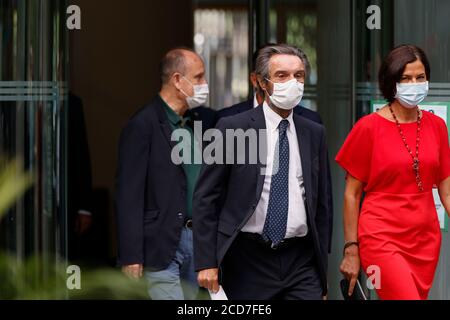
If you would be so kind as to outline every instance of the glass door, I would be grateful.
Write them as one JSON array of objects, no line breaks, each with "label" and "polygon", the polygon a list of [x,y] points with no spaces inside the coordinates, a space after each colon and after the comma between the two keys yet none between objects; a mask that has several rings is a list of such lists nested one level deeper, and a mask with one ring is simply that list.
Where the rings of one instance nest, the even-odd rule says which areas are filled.
[{"label": "glass door", "polygon": [[[65,157],[65,143],[66,69],[67,51],[66,46],[65,1],[53,0],[8,0],[0,2],[0,175],[5,173],[9,163],[15,159],[20,165],[16,168],[17,180],[25,172],[31,179],[31,186],[7,210],[0,221],[0,251],[6,252],[18,262],[24,261],[31,257],[39,257],[39,267],[35,269],[37,284],[51,276],[49,273],[57,263],[66,261],[66,254]],[[8,190],[13,190],[16,186],[11,182]],[[3,192],[0,196],[3,200],[7,195]]]}]

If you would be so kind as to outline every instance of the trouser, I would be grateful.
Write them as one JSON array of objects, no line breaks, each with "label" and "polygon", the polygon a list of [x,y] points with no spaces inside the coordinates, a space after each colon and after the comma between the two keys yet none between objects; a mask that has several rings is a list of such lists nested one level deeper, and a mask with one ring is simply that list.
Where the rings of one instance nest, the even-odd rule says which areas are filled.
[{"label": "trouser", "polygon": [[194,268],[193,253],[193,243],[192,230],[187,227],[183,227],[179,244],[175,255],[171,263],[166,269],[159,271],[155,271],[145,270],[145,277],[148,282],[148,292],[151,299],[156,300],[192,300],[196,298],[199,288],[198,288],[196,272]]},{"label": "trouser", "polygon": [[322,287],[313,247],[313,242],[310,236],[289,240],[285,245],[275,249],[266,244],[260,235],[241,232],[231,246],[224,259],[221,269],[221,282],[225,292],[230,300],[268,300],[272,299],[293,300],[322,300]]}]

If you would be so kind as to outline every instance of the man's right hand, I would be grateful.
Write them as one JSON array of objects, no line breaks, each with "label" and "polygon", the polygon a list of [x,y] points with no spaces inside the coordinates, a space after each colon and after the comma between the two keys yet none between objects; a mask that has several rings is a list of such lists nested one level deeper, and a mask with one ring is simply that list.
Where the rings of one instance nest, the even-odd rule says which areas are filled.
[{"label": "man's right hand", "polygon": [[143,273],[143,265],[141,264],[135,264],[131,265],[127,265],[122,267],[122,272],[128,276],[132,278],[138,279],[138,278],[142,277]]},{"label": "man's right hand", "polygon": [[218,276],[219,270],[218,268],[211,268],[213,269],[209,269],[201,270],[198,274],[198,283],[200,287],[203,287],[213,292],[213,293],[217,293],[219,290]]}]

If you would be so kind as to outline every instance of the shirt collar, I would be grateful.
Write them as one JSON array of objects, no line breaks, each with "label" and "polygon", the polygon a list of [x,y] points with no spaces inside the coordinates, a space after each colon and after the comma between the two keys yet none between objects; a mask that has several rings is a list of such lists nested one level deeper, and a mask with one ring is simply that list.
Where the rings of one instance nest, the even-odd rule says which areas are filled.
[{"label": "shirt collar", "polygon": [[254,94],[253,103],[253,107],[255,108],[259,106],[257,99],[256,94]]},{"label": "shirt collar", "polygon": [[[278,129],[279,123],[285,118],[283,118],[270,108],[266,101],[264,101],[263,105],[263,109],[266,122],[266,126],[267,130],[275,131]],[[286,119],[287,121],[288,119],[289,125],[288,130],[293,130],[289,128],[291,128],[294,126],[293,119],[293,110]]]},{"label": "shirt collar", "polygon": [[169,122],[173,124],[174,126],[178,126],[179,125],[184,126],[185,123],[191,119],[189,110],[187,111],[183,117],[179,116],[161,97],[161,99],[165,108],[166,113],[168,117]]}]

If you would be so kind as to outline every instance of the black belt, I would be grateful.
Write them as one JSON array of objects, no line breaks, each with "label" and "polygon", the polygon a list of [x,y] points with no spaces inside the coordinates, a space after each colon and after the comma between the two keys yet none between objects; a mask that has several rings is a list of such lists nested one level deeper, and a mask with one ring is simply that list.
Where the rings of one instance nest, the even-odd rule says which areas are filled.
[{"label": "black belt", "polygon": [[192,229],[193,225],[193,223],[192,219],[188,218],[185,218],[184,223],[184,227],[191,229]]},{"label": "black belt", "polygon": [[262,245],[273,250],[277,250],[291,247],[299,244],[309,240],[310,239],[308,235],[304,237],[300,237],[286,238],[276,245],[273,245],[271,241],[269,240],[265,240],[261,235],[257,233],[253,233],[241,232],[240,235],[242,238],[250,240],[257,242]]}]

